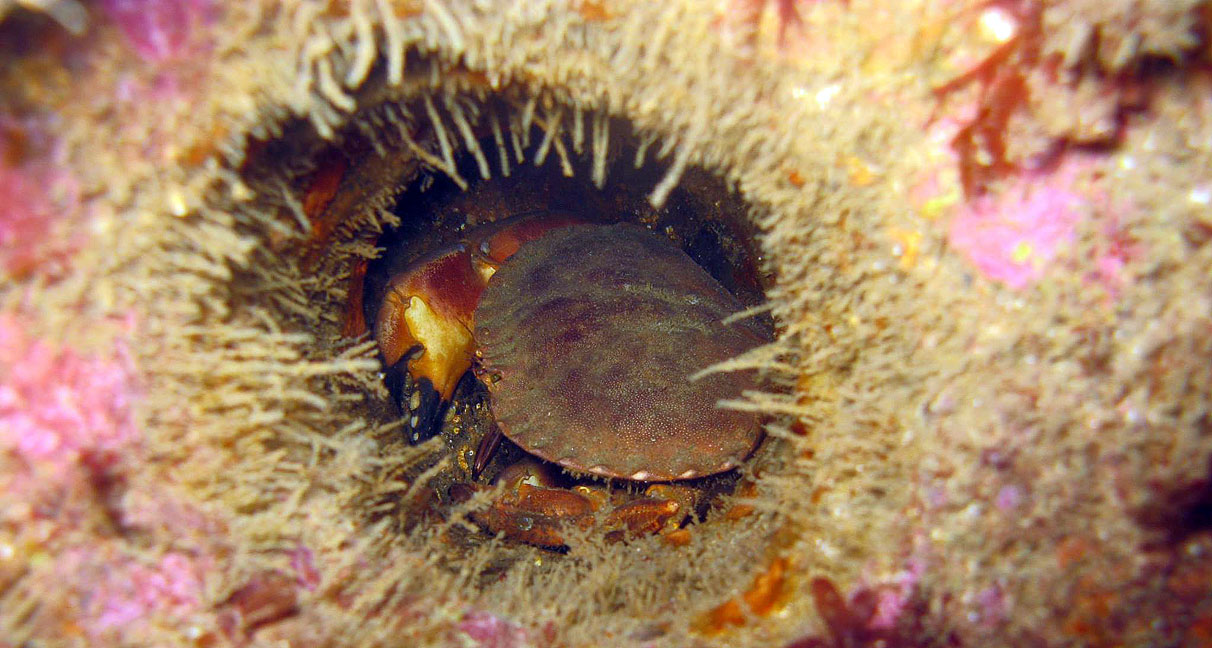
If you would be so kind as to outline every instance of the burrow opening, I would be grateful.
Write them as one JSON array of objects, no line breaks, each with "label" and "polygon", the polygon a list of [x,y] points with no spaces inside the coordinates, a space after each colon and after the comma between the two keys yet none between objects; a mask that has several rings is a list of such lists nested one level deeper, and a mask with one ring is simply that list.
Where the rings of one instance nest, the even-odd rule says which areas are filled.
[{"label": "burrow opening", "polygon": [[[454,156],[457,175],[424,169],[405,185],[390,209],[400,224],[387,229],[376,243],[383,255],[366,262],[361,315],[371,330],[391,278],[462,239],[504,219],[532,218],[539,221],[552,215],[575,215],[596,223],[630,223],[642,226],[682,250],[736,298],[770,341],[776,325],[763,309],[764,290],[773,279],[761,268],[759,247],[747,204],[716,177],[696,167],[687,170],[658,207],[652,203],[652,193],[670,171],[667,160],[653,159],[655,139],[647,147],[622,119],[611,119],[608,128],[616,135],[603,155],[601,176],[592,177],[593,152],[589,143],[566,142],[567,154],[551,154],[543,129],[535,125],[513,145],[491,157],[466,150]],[[491,396],[485,382],[469,370],[455,389],[452,402],[438,413],[442,420],[418,425],[416,410],[422,391],[400,366],[386,367],[383,372],[395,416],[413,419],[403,433],[413,444],[440,437],[445,449],[432,460],[418,465],[418,470],[432,468],[443,456],[452,458],[449,467],[433,474],[426,490],[439,517],[444,517],[474,489],[489,487],[511,466],[535,457],[504,437],[481,472],[473,469],[482,437],[493,432]],[[722,497],[735,491],[741,472],[735,471],[675,483],[697,492],[680,521],[666,524],[666,534],[723,514]],[[538,459],[555,489],[586,489],[619,502],[640,499],[651,483],[605,479],[565,470]],[[480,149],[492,151],[496,143],[490,134],[481,134]],[[518,528],[504,533],[509,538],[527,536]],[[476,539],[460,534],[469,543]]]},{"label": "burrow opening", "polygon": [[[251,139],[238,173],[258,197],[245,211],[258,213],[253,234],[263,240],[254,274],[231,281],[234,290],[255,301],[306,302],[307,307],[278,307],[278,327],[307,334],[306,358],[345,358],[354,350],[368,359],[376,355],[371,329],[386,278],[418,257],[476,227],[516,213],[556,209],[596,210],[603,221],[638,223],[682,250],[731,292],[776,341],[781,331],[769,312],[765,293],[774,283],[755,225],[765,208],[747,201],[717,173],[681,159],[676,141],[634,126],[623,116],[524,88],[487,89],[473,82],[459,91],[410,88],[365,100],[346,125],[325,138],[306,120],[288,121]],[[396,557],[400,571],[382,574],[399,593],[415,588],[473,596],[488,608],[513,616],[537,604],[531,584],[545,581],[552,606],[569,606],[627,632],[683,634],[703,618],[653,606],[653,601],[693,598],[705,612],[734,593],[738,582],[751,580],[753,567],[774,560],[790,538],[779,502],[788,495],[778,479],[796,460],[787,438],[789,421],[771,415],[762,422],[784,430],[767,436],[739,469],[697,481],[706,494],[675,530],[685,531],[675,541],[658,534],[628,535],[622,542],[599,529],[572,528],[563,548],[540,547],[493,533],[474,518],[500,491],[459,494],[458,485],[468,482],[465,451],[492,422],[483,386],[465,377],[437,435],[418,444],[404,433],[399,391],[393,395],[382,364],[373,371],[324,379],[336,397],[323,417],[331,435],[355,428],[374,448],[368,475],[342,475],[343,484],[322,486],[339,492],[345,524],[361,529],[388,555],[423,556],[424,568]],[[639,496],[643,486],[558,474],[565,487],[592,486]],[[484,486],[524,452],[507,446],[478,480]],[[786,375],[763,375],[759,390],[786,393],[794,389]],[[267,279],[299,288],[291,296],[265,286]],[[768,353],[744,363],[752,369],[770,362]]]}]

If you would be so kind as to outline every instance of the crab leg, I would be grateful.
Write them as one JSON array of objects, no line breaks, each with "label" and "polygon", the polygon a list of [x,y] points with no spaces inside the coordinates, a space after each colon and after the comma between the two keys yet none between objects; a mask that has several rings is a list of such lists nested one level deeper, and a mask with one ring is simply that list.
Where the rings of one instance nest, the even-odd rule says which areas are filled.
[{"label": "crab leg", "polygon": [[549,230],[584,221],[568,215],[532,215],[504,219],[489,227],[476,230],[476,235],[422,258],[391,279],[375,321],[375,338],[390,374],[407,374],[412,380],[417,396],[408,396],[410,438],[417,442],[429,431],[434,430],[459,381],[472,365],[475,354],[474,313],[483,291],[495,270],[526,242],[540,237]]},{"label": "crab leg", "polygon": [[[599,523],[608,531],[606,538],[613,541],[646,535],[667,534],[675,530],[694,508],[695,495],[692,489],[663,485],[652,487],[642,496],[616,506],[611,504],[607,491],[584,486],[569,489],[558,487],[550,468],[531,459],[519,462],[505,468],[496,480],[504,486],[502,495],[485,510],[474,513],[471,517],[492,533],[501,533],[512,539],[541,547],[556,548],[567,546],[566,533],[571,527],[586,530]],[[606,514],[598,520],[599,510]]]}]

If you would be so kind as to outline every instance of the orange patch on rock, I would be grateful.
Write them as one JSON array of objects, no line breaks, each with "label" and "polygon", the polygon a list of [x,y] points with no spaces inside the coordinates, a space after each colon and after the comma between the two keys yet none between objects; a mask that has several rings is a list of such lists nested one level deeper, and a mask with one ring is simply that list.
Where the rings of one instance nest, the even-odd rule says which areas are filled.
[{"label": "orange patch on rock", "polygon": [[357,337],[368,331],[365,319],[363,303],[364,282],[368,266],[368,259],[359,259],[352,268],[349,284],[349,289],[342,326],[342,335],[346,337]]},{"label": "orange patch on rock", "polygon": [[335,196],[346,171],[348,164],[344,157],[337,154],[332,154],[322,161],[320,166],[312,178],[303,200],[303,211],[312,224],[310,239],[312,243],[324,244],[329,240],[337,225],[337,220],[333,215],[324,213]]},{"label": "orange patch on rock", "polygon": [[600,22],[609,20],[613,18],[614,14],[607,9],[605,2],[589,0],[584,0],[576,9],[585,20],[592,22]]},{"label": "orange patch on rock", "polygon": [[[743,518],[753,513],[755,509],[753,505],[742,503],[734,503],[724,514],[725,519],[731,521],[735,521]],[[736,491],[737,497],[750,498],[755,496],[757,492],[756,485],[750,481],[744,481]]]},{"label": "orange patch on rock", "polygon": [[691,538],[690,531],[687,529],[680,529],[666,534],[661,538],[668,545],[676,547],[683,547],[689,545]]},{"label": "orange patch on rock", "polygon": [[790,564],[786,558],[779,557],[774,559],[766,570],[756,576],[750,588],[739,597],[735,597],[716,607],[706,614],[699,625],[702,633],[709,635],[718,635],[731,626],[743,627],[752,616],[763,617],[770,615],[785,602],[787,591],[787,574]]},{"label": "orange patch on rock", "polygon": [[873,183],[877,177],[871,166],[861,159],[855,156],[847,156],[844,161],[844,165],[847,171],[851,184],[857,187],[864,187]]},{"label": "orange patch on rock", "polygon": [[1055,551],[1058,567],[1062,569],[1067,569],[1072,564],[1085,558],[1093,547],[1089,541],[1080,537],[1072,536],[1066,538],[1059,543]]},{"label": "orange patch on rock", "polygon": [[207,159],[213,156],[218,152],[217,145],[229,136],[229,128],[223,124],[218,124],[211,128],[205,137],[200,138],[180,152],[178,159],[183,165],[193,167],[201,166]]}]

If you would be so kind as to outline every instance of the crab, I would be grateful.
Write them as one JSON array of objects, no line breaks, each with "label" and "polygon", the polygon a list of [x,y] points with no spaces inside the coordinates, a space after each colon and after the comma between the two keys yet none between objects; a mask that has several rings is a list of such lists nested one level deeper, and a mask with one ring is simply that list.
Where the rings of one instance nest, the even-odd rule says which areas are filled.
[{"label": "crab", "polygon": [[[462,377],[469,371],[487,387],[494,424],[476,447],[472,476],[477,479],[504,436],[530,456],[497,476],[503,493],[473,518],[490,531],[545,548],[565,546],[568,526],[586,528],[602,523],[614,534],[673,533],[692,512],[698,500],[688,481],[733,470],[753,452],[762,438],[761,419],[754,413],[721,409],[716,404],[754,386],[750,372],[705,373],[701,370],[768,342],[768,331],[752,320],[724,323],[744,306],[679,248],[641,226],[625,223],[603,224],[567,212],[516,216],[470,230],[458,242],[422,257],[391,278],[375,320],[375,336],[386,366],[407,376],[412,387],[406,423],[415,442],[436,428]],[[573,475],[632,483],[631,493],[623,496],[589,485],[559,488],[555,467]]]}]

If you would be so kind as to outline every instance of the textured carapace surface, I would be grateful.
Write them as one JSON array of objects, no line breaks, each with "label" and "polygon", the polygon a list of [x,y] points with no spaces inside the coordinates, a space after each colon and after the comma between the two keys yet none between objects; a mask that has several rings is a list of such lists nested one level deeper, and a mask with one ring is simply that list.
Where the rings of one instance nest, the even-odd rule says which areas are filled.
[{"label": "textured carapace surface", "polygon": [[577,471],[641,481],[688,479],[734,468],[754,449],[761,436],[760,419],[754,414],[717,408],[718,400],[738,397],[755,384],[753,372],[716,373],[691,381],[692,374],[768,341],[766,332],[748,320],[726,325],[720,321],[744,307],[685,253],[640,226],[623,224],[577,226],[560,229],[522,247],[491,279],[476,312],[477,341],[484,370],[499,377],[491,386],[493,412],[505,435],[531,453]]}]

